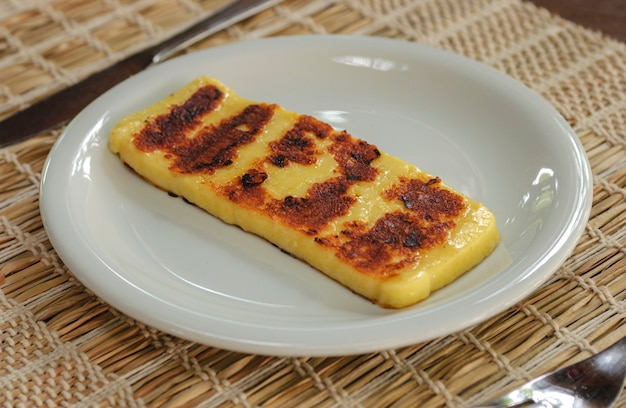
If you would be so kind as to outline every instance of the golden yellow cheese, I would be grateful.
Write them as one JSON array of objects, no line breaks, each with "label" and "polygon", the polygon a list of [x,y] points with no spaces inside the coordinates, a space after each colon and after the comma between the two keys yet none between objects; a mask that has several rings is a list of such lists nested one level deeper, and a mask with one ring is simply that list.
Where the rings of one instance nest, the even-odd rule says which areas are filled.
[{"label": "golden yellow cheese", "polygon": [[500,239],[494,216],[485,206],[455,191],[439,179],[400,159],[384,153],[375,146],[309,116],[296,113],[277,105],[246,100],[215,79],[200,77],[160,102],[123,118],[110,133],[109,148],[136,172],[154,185],[184,198],[224,221],[267,239],[286,252],[302,260],[364,297],[386,308],[404,308],[425,299],[435,290],[447,285],[479,263],[493,251]]}]

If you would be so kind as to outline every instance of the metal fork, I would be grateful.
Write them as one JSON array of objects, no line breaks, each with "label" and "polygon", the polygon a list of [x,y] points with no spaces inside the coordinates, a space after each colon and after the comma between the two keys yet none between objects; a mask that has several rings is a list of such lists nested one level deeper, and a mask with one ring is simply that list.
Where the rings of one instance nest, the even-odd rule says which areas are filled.
[{"label": "metal fork", "polygon": [[541,407],[546,408],[605,408],[612,407],[623,388],[626,375],[626,336],[608,348],[601,352],[577,363],[539,377],[496,399],[479,404],[475,408]]}]

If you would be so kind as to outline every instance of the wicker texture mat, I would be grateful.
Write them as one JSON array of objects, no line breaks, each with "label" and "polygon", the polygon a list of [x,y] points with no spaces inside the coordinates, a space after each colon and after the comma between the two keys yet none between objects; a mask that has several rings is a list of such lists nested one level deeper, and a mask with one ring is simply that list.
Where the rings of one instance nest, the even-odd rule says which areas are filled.
[{"label": "wicker texture mat", "polygon": [[[38,192],[44,159],[61,129],[0,151],[0,406],[58,406],[73,405],[170,407],[175,406],[372,406],[465,407],[546,371],[598,351],[625,335],[626,259],[626,45],[587,30],[517,0],[286,0],[277,6],[195,45],[192,50],[255,37],[317,33],[363,34],[405,39],[447,49],[487,63],[524,82],[551,102],[573,126],[585,146],[594,174],[594,202],[590,222],[574,253],[545,285],[518,305],[470,329],[423,344],[366,355],[325,358],[283,358],[248,355],[211,348],[165,334],[115,311],[79,283],[57,256],[46,236],[38,209]],[[0,112],[4,116],[71,82],[173,32],[223,3],[216,0],[0,0]],[[626,407],[626,395],[617,404]]]}]

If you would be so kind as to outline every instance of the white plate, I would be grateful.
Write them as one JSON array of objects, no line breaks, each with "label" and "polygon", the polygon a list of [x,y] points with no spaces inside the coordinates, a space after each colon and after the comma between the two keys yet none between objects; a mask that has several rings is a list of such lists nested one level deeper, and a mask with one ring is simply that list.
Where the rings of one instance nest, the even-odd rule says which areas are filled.
[{"label": "white plate", "polygon": [[[591,206],[591,173],[583,148],[569,126],[551,106],[518,82],[486,66],[445,51],[401,41],[367,37],[308,36],[265,39],[238,43],[190,54],[146,70],[107,92],[75,118],[53,148],[44,171],[41,199],[43,221],[56,251],[80,281],[116,308],[141,321],[175,335],[222,348],[246,352],[279,355],[344,355],[399,347],[442,336],[478,323],[521,300],[548,278],[571,253],[584,228]],[[502,241],[495,253],[471,272],[417,306],[396,311],[380,309],[260,239],[218,221],[202,211],[164,193],[136,177],[106,148],[109,129],[123,116],[159,100],[201,74],[217,77],[247,98],[279,103],[291,110],[311,114],[415,164],[490,207],[498,220]]]}]

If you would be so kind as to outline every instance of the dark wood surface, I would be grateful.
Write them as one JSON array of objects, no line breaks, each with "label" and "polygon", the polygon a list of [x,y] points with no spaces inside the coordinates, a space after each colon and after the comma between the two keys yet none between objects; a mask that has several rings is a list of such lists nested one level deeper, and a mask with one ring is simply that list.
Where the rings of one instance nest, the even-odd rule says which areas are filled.
[{"label": "dark wood surface", "polygon": [[626,42],[626,0],[530,0],[532,3],[545,8],[557,15],[591,29],[602,32],[612,37],[621,41]]}]

